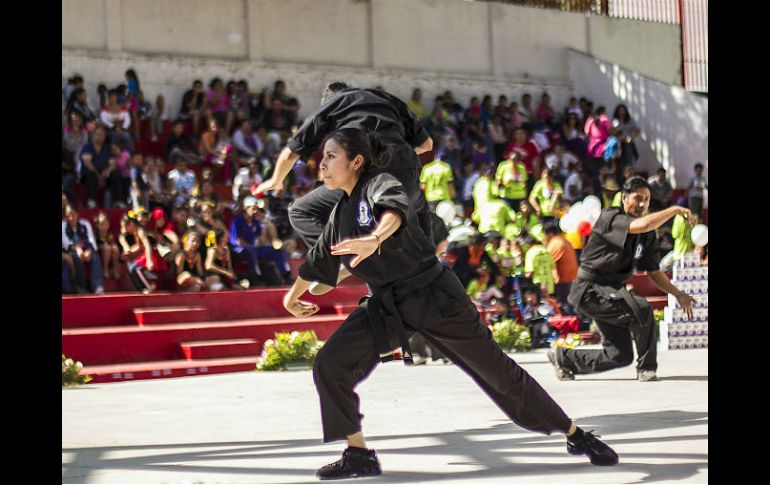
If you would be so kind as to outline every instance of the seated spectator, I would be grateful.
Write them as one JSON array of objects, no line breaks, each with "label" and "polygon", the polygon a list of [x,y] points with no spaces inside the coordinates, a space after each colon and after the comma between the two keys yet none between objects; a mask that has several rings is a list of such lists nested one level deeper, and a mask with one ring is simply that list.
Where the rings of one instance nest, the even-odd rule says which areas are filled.
[{"label": "seated spectator", "polygon": [[169,135],[166,144],[166,156],[168,160],[173,162],[178,157],[184,158],[188,164],[194,164],[200,161],[197,150],[193,143],[184,131],[184,123],[180,121],[176,121],[173,126],[172,131]]},{"label": "seated spectator", "polygon": [[522,123],[522,127],[526,130],[533,130],[533,124],[537,119],[536,113],[531,105],[531,95],[527,93],[524,93],[521,98],[521,104],[518,110],[519,115]]},{"label": "seated spectator", "polygon": [[93,293],[99,294],[104,292],[103,268],[96,241],[91,224],[86,220],[80,219],[77,211],[71,206],[66,206],[65,211],[65,218],[62,222],[62,249],[70,255],[75,267],[75,278],[79,292],[83,292],[87,288],[86,265],[90,265],[91,276],[90,287]]},{"label": "seated spectator", "polygon": [[638,152],[634,143],[634,139],[639,136],[641,132],[637,124],[631,117],[625,104],[619,104],[616,108],[613,117],[613,127],[620,129],[621,153],[619,159],[621,166],[633,166],[638,158]]},{"label": "seated spectator", "polygon": [[[181,246],[179,238],[173,228],[171,221],[167,219],[163,208],[154,208],[151,214],[149,222],[146,228],[147,237],[151,244],[157,251],[158,255],[166,262],[170,262],[174,260],[174,256],[181,250]],[[164,271],[166,265],[164,264]]]},{"label": "seated spectator", "polygon": [[648,181],[650,185],[651,198],[649,210],[652,212],[659,211],[665,209],[671,205],[673,193],[673,189],[671,184],[666,177],[666,170],[661,166],[657,171],[656,176],[650,177]]},{"label": "seated spectator", "polygon": [[525,232],[532,232],[535,226],[539,224],[538,218],[529,202],[526,200],[522,200],[520,204],[515,223],[518,228],[520,233]]},{"label": "seated spectator", "polygon": [[285,280],[289,279],[289,267],[284,254],[281,250],[280,241],[277,237],[277,231],[271,223],[271,230],[267,227],[263,228],[263,223],[258,216],[258,201],[253,197],[246,197],[243,203],[243,212],[233,219],[230,230],[230,244],[234,252],[239,256],[246,259],[248,264],[247,277],[252,287],[262,284],[259,263],[260,258],[274,262],[278,271],[283,274]]},{"label": "seated spectator", "polygon": [[508,138],[512,138],[515,132],[515,130],[522,127],[522,121],[521,116],[519,113],[519,104],[515,101],[511,101],[508,110],[509,114],[509,118],[507,118],[506,128],[507,136]]},{"label": "seated spectator", "polygon": [[478,272],[477,277],[471,279],[466,288],[466,294],[477,304],[483,305],[494,298],[502,298],[502,293],[499,289],[495,287],[489,271],[481,267]]},{"label": "seated spectator", "polygon": [[583,132],[583,128],[581,123],[582,115],[578,115],[575,111],[571,111],[567,114],[565,122],[562,126],[561,136],[566,150],[574,154],[581,160],[587,158],[587,147],[586,138]]},{"label": "seated spectator", "polygon": [[102,109],[100,115],[100,119],[102,123],[108,130],[108,138],[111,143],[118,142],[127,147],[129,151],[133,151],[133,141],[128,131],[131,124],[131,115],[129,111],[118,102],[118,93],[115,89],[108,93],[108,101],[107,106]]},{"label": "seated spectator", "polygon": [[220,217],[225,207],[225,205],[220,199],[219,195],[214,190],[214,184],[212,180],[208,179],[202,181],[200,184],[200,189],[195,193],[196,203],[199,205],[205,204],[211,207],[215,216]]},{"label": "seated spectator", "polygon": [[163,95],[158,94],[155,101],[155,106],[152,112],[151,119],[151,141],[154,142],[158,141],[159,134],[165,133],[165,123],[168,119],[168,115],[166,109],[165,99]]},{"label": "seated spectator", "polygon": [[268,220],[274,224],[276,228],[278,237],[283,243],[283,250],[290,255],[296,250],[296,244],[294,236],[294,231],[290,223],[288,211],[289,206],[293,201],[293,199],[288,191],[288,180],[285,180],[281,188],[269,192],[266,197],[268,213]]},{"label": "seated spectator", "polygon": [[576,115],[578,121],[583,119],[584,115],[578,103],[578,99],[573,96],[569,100],[567,108],[565,108],[564,113],[564,120],[568,119],[569,115],[572,114]]},{"label": "seated spectator", "polygon": [[183,249],[175,257],[176,281],[181,291],[189,292],[196,292],[208,289],[204,279],[204,273],[201,255],[199,251],[200,243],[200,236],[195,231],[189,231],[182,237]]},{"label": "seated spectator", "polygon": [[62,294],[71,294],[75,293],[75,283],[74,276],[76,272],[73,258],[66,252],[62,251]]},{"label": "seated spectator", "polygon": [[252,159],[259,161],[262,155],[263,145],[257,134],[253,130],[252,123],[246,119],[236,131],[232,141],[241,165],[245,165],[246,161]]},{"label": "seated spectator", "polygon": [[284,103],[279,99],[273,99],[271,103],[271,107],[265,111],[263,118],[263,124],[269,135],[280,137],[281,141],[285,140],[289,137],[292,122],[291,113],[284,109]]},{"label": "seated spectator", "polygon": [[707,180],[704,176],[704,165],[701,163],[697,163],[694,168],[695,172],[694,176],[690,178],[687,189],[688,202],[688,206],[693,214],[702,217],[705,196],[705,192],[708,188]]},{"label": "seated spectator", "polygon": [[89,142],[89,135],[84,125],[82,114],[78,111],[72,111],[69,116],[67,125],[62,138],[62,183],[64,191],[72,201],[76,203],[77,199],[74,188],[79,176],[82,171],[81,163],[78,157],[80,150]]},{"label": "seated spectator", "polygon": [[225,288],[234,289],[241,289],[238,283],[231,261],[229,243],[228,245],[229,237],[227,231],[219,230],[208,233],[214,236],[213,238],[207,236],[206,240],[207,252],[204,265],[206,280],[206,285],[213,291],[218,291]]},{"label": "seated spectator", "polygon": [[163,180],[160,170],[163,163],[161,159],[154,157],[148,157],[144,167],[142,179],[146,182],[149,202],[148,208],[162,207],[166,212],[173,206],[173,195],[169,191],[167,181]]},{"label": "seated spectator", "polygon": [[235,206],[240,206],[245,197],[250,196],[250,189],[253,184],[260,184],[263,180],[259,172],[259,164],[257,160],[251,160],[248,164],[248,166],[240,169],[237,174],[233,182],[233,202]]},{"label": "seated spectator", "polygon": [[542,172],[541,178],[534,186],[528,199],[536,213],[541,220],[552,219],[555,217],[555,212],[559,209],[561,197],[563,193],[563,189],[561,184],[555,180],[550,169],[546,168]]},{"label": "seated spectator", "polygon": [[562,183],[564,183],[570,174],[570,166],[578,163],[579,161],[575,155],[567,151],[563,143],[560,142],[556,144],[553,152],[547,156],[545,161],[546,167],[552,171],[555,179]]},{"label": "seated spectator", "polygon": [[67,118],[74,112],[78,112],[82,117],[86,126],[91,125],[93,129],[93,124],[98,120],[97,115],[91,107],[88,102],[86,91],[82,86],[73,90],[67,102],[65,110]]},{"label": "seated spectator", "polygon": [[506,130],[502,114],[498,113],[495,113],[491,121],[488,122],[487,126],[487,130],[489,137],[493,144],[494,158],[495,163],[502,160],[505,152],[505,148],[507,144]]},{"label": "seated spectator", "polygon": [[504,95],[500,95],[498,98],[498,102],[494,109],[494,114],[500,114],[505,124],[511,119],[511,115],[508,98]]},{"label": "seated spectator", "polygon": [[422,101],[422,91],[418,88],[414,88],[410,100],[408,100],[406,104],[410,111],[416,115],[418,119],[422,119],[426,117],[427,113],[427,109]]},{"label": "seated spectator", "polygon": [[230,144],[230,140],[224,130],[220,130],[214,119],[209,124],[209,129],[202,134],[199,143],[199,148],[204,164],[209,165],[223,166],[223,174],[226,182],[230,182],[232,178],[232,172],[236,165],[237,161],[230,157],[232,147]]},{"label": "seated spectator", "polygon": [[463,163],[463,157],[462,150],[458,142],[457,136],[453,134],[448,134],[443,138],[444,144],[438,151],[435,156],[435,158],[440,159],[450,165],[454,174],[454,178],[459,179],[462,177]]},{"label": "seated spectator", "polygon": [[112,159],[114,159],[116,167],[115,170],[120,176],[120,183],[116,188],[114,196],[114,207],[123,208],[127,207],[128,191],[131,182],[130,173],[131,167],[129,161],[131,157],[130,153],[117,142],[113,142],[110,146]]},{"label": "seated spectator", "polygon": [[167,190],[172,194],[174,205],[187,204],[191,196],[193,188],[196,183],[196,176],[194,172],[188,168],[186,159],[183,157],[176,157],[176,167],[170,171],[167,176]]},{"label": "seated spectator", "polygon": [[236,83],[234,96],[231,99],[231,106],[234,113],[236,121],[240,122],[249,119],[250,111],[250,100],[247,80],[242,79]]},{"label": "seated spectator", "polygon": [[182,236],[196,224],[196,221],[190,217],[190,209],[188,204],[174,206],[172,214],[172,229],[180,240]]},{"label": "seated spectator", "polygon": [[205,243],[205,239],[210,232],[223,231],[227,232],[226,226],[218,219],[215,216],[213,205],[205,202],[198,204],[199,216],[196,220],[196,225],[191,229],[197,232],[204,244],[200,245],[202,255],[205,259],[207,247]]},{"label": "seated spectator", "polygon": [[532,348],[540,348],[549,346],[548,340],[553,330],[548,321],[548,317],[552,316],[557,314],[557,310],[551,303],[546,300],[541,298],[541,292],[539,288],[535,287],[526,287],[523,292],[524,304],[523,313],[524,323],[530,330],[532,344]]},{"label": "seated spectator", "polygon": [[540,104],[537,109],[537,119],[549,126],[554,119],[555,114],[553,109],[550,104],[550,97],[547,93],[543,93]]},{"label": "seated spectator", "polygon": [[438,140],[446,134],[446,125],[444,121],[444,112],[442,107],[437,105],[432,112],[430,116],[422,120],[422,126],[426,129],[433,140]]},{"label": "seated spectator", "polygon": [[106,142],[106,130],[102,127],[98,127],[94,130],[92,140],[81,149],[80,158],[82,165],[82,178],[86,188],[87,207],[92,208],[96,207],[96,193],[98,187],[106,187],[104,206],[111,207],[113,198],[121,194],[123,190],[123,182],[115,160],[111,155],[111,148]]},{"label": "seated spectator", "polygon": [[226,92],[224,84],[220,78],[214,78],[209,85],[209,90],[206,95],[206,107],[207,123],[211,122],[212,118],[215,119],[219,127],[225,127],[225,132],[229,134],[231,132],[235,116],[230,107],[230,98]]},{"label": "seated spectator", "polygon": [[204,114],[206,107],[206,97],[203,88],[203,84],[201,80],[195,80],[191,89],[185,92],[182,99],[178,120],[192,120],[192,126],[193,136],[198,136],[200,128],[201,115]]},{"label": "seated spectator", "polygon": [[104,212],[99,212],[95,220],[97,231],[96,238],[98,247],[103,265],[103,275],[106,280],[111,278],[119,279],[120,275],[119,271],[120,255],[118,245],[110,228],[110,223],[109,219]]},{"label": "seated spectator", "polygon": [[149,189],[144,169],[145,165],[144,157],[141,152],[136,152],[131,157],[129,173],[130,185],[130,195],[131,207],[135,209],[140,206],[146,207],[150,207],[149,194]]}]

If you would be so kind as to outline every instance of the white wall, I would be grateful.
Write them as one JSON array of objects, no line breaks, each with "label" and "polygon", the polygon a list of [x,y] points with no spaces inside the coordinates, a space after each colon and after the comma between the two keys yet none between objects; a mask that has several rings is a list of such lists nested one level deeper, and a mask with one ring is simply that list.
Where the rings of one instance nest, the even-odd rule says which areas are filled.
[{"label": "white wall", "polygon": [[247,60],[258,62],[292,62],[309,64],[421,71],[450,74],[461,77],[490,76],[500,81],[522,79],[542,83],[568,80],[565,49],[572,48],[630,67],[664,82],[679,82],[681,63],[678,26],[620,19],[495,3],[452,0],[62,0],[62,44],[65,49],[90,49],[114,52],[160,54]]},{"label": "white wall", "polygon": [[568,55],[570,76],[574,84],[575,91],[594,101],[595,106],[604,105],[611,116],[616,104],[623,103],[627,105],[630,113],[641,129],[641,139],[636,142],[640,155],[639,165],[652,175],[661,164],[667,171],[673,188],[684,188],[694,172],[693,167],[699,161],[704,163],[706,177],[708,177],[708,98],[688,92],[680,87],[660,82],[614,63],[606,62],[570,49]]}]

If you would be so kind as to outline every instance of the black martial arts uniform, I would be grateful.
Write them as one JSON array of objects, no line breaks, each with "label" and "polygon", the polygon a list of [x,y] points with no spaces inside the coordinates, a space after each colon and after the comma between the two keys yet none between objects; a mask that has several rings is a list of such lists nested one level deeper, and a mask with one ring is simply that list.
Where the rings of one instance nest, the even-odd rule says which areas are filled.
[{"label": "black martial arts uniform", "polygon": [[[308,158],[319,146],[328,134],[341,129],[356,129],[376,132],[385,144],[393,145],[393,156],[386,171],[394,175],[404,186],[412,204],[416,209],[421,227],[430,238],[431,227],[427,204],[421,191],[419,179],[421,164],[413,149],[428,141],[429,134],[422,126],[419,120],[400,99],[383,91],[372,89],[349,88],[338,93],[305,119],[301,127],[287,142],[287,147],[304,159]],[[321,234],[333,207],[339,201],[343,190],[331,190],[321,186],[293,202],[289,210],[290,222],[308,248],[312,247]]]},{"label": "black martial arts uniform", "polygon": [[[359,398],[354,388],[371,373],[378,363],[393,360],[392,349],[401,345],[405,363],[412,363],[406,334],[417,331],[474,379],[507,416],[522,428],[546,434],[569,431],[571,421],[561,408],[531,376],[503,352],[487,327],[481,323],[478,312],[453,272],[439,263],[429,242],[418,224],[416,214],[402,184],[389,173],[363,174],[349,197],[345,192],[332,212],[330,220],[298,273],[303,279],[335,286],[341,262],[355,275],[366,281],[371,293],[334,333],[316,356],[313,369],[314,380],[320,397],[324,442],[339,440],[360,431],[362,415],[359,411]],[[401,216],[401,224],[394,234],[382,242],[381,251],[370,256],[353,269],[349,265],[350,256],[332,256],[330,246],[347,239],[366,236],[376,228],[377,221],[384,210],[393,210]]]},{"label": "black martial arts uniform", "polygon": [[582,254],[577,279],[573,282],[568,301],[572,306],[595,320],[602,335],[603,349],[599,350],[557,348],[556,357],[559,365],[575,374],[595,373],[629,365],[633,362],[632,333],[638,352],[637,370],[657,370],[657,330],[651,305],[644,298],[628,294],[624,284],[634,271],[659,271],[656,235],[654,231],[638,234],[629,234],[629,228],[633,218],[625,214],[622,207],[612,207],[603,210],[595,224]]}]

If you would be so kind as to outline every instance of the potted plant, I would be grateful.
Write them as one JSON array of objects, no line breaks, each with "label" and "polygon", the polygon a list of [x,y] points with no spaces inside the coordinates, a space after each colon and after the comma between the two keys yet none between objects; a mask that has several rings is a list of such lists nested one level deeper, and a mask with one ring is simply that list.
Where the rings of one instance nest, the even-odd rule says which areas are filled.
[{"label": "potted plant", "polygon": [[274,370],[298,370],[311,368],[312,364],[317,353],[323,345],[324,341],[319,341],[314,331],[294,331],[290,333],[275,333],[275,339],[269,339],[264,342],[262,353],[256,364],[256,369],[261,371]]}]

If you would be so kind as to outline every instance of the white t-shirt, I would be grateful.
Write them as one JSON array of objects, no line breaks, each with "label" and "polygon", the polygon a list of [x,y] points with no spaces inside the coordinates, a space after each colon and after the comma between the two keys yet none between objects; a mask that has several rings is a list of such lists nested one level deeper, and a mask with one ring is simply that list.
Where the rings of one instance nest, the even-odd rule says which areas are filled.
[{"label": "white t-shirt", "polygon": [[[563,195],[564,199],[573,202],[578,199],[582,192],[583,188],[583,183],[582,178],[578,172],[572,172],[566,180],[564,186],[564,193]],[[570,192],[570,186],[575,186],[574,197]]]},{"label": "white t-shirt", "polygon": [[570,152],[565,151],[559,164],[558,155],[554,152],[547,156],[545,162],[548,168],[560,172],[565,177],[569,177],[569,165],[579,162],[578,161],[577,157]]},{"label": "white t-shirt", "polygon": [[234,179],[233,186],[233,199],[237,200],[240,194],[241,187],[250,188],[253,184],[257,183],[261,183],[263,180],[258,170],[253,177],[249,175],[248,169],[249,168],[245,167],[240,169],[238,173]]}]

